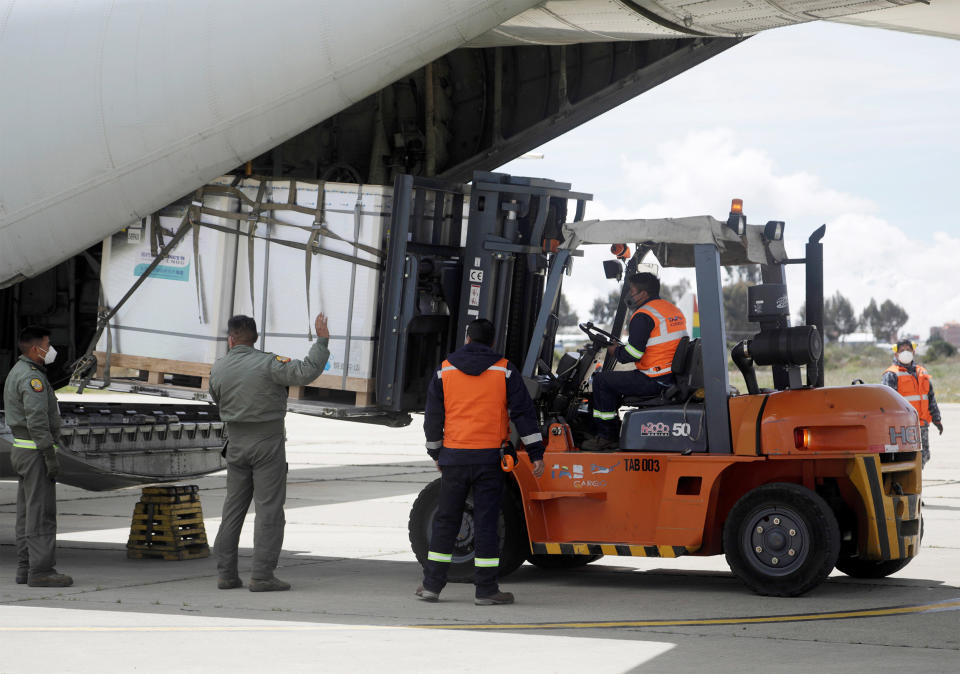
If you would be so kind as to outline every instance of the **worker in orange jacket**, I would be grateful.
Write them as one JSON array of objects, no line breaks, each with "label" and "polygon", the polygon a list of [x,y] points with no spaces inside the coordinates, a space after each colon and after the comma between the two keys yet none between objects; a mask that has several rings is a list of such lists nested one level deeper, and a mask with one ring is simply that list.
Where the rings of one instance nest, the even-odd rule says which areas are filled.
[{"label": "worker in orange jacket", "polygon": [[472,490],[475,551],[475,605],[511,604],[514,600],[512,593],[500,591],[497,580],[499,567],[499,548],[498,524],[505,479],[500,464],[500,447],[510,436],[510,420],[514,423],[533,466],[533,475],[542,476],[544,446],[534,406],[518,368],[492,349],[495,338],[495,327],[488,319],[476,319],[468,325],[465,345],[445,359],[428,387],[424,424],[427,451],[442,474],[438,509],[434,519],[422,584],[414,594],[422,600],[435,602],[446,583],[455,541],[461,527],[467,495]]},{"label": "worker in orange jacket", "polygon": [[616,449],[618,445],[618,412],[623,396],[657,396],[675,383],[671,369],[673,358],[681,339],[688,336],[685,316],[678,307],[659,297],[660,281],[654,274],[644,272],[631,275],[626,280],[625,302],[632,313],[628,326],[628,341],[619,346],[611,346],[610,350],[619,363],[631,363],[636,367],[628,371],[605,371],[594,374],[592,379],[593,397],[593,416],[597,435],[585,441],[582,446],[583,451],[604,451]]},{"label": "worker in orange jacket", "polygon": [[928,427],[931,423],[937,427],[940,435],[943,431],[940,411],[936,402],[931,377],[924,367],[916,363],[913,343],[908,338],[897,342],[894,362],[883,374],[882,383],[898,391],[917,410],[920,426],[922,445],[922,462],[924,467],[930,458]]}]

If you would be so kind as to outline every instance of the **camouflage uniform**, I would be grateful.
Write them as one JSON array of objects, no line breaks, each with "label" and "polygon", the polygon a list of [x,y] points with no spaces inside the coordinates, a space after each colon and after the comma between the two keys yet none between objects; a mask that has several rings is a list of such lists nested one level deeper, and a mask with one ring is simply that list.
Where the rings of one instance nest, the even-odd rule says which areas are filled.
[{"label": "camouflage uniform", "polygon": [[27,570],[31,578],[54,573],[57,522],[55,477],[60,467],[55,451],[60,437],[61,421],[57,400],[47,377],[45,368],[25,356],[21,355],[7,377],[4,388],[4,404],[6,420],[15,438],[11,454],[12,465],[19,477],[17,497],[16,530],[16,543],[18,566],[18,578]]},{"label": "camouflage uniform", "polygon": [[210,393],[219,406],[221,419],[225,421],[229,439],[226,451],[227,469],[227,491],[221,524],[215,543],[220,578],[238,578],[238,543],[243,522],[252,499],[256,506],[252,579],[267,580],[273,577],[282,546],[285,520],[283,509],[285,501],[287,472],[284,423],[288,386],[309,384],[321,374],[329,357],[328,338],[317,338],[303,362],[260,351],[246,345],[236,345],[211,368]]}]

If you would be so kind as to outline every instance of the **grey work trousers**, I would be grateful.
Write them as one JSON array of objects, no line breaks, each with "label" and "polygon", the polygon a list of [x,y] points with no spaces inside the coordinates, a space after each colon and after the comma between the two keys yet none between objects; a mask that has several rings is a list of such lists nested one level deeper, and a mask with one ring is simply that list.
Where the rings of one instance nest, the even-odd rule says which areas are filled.
[{"label": "grey work trousers", "polygon": [[227,493],[223,508],[222,519],[215,543],[219,576],[223,578],[238,578],[238,545],[243,522],[252,500],[255,504],[254,547],[252,578],[256,580],[270,580],[277,565],[283,541],[285,521],[284,510],[286,491],[287,466],[285,452],[285,436],[283,419],[274,422],[255,423],[227,422],[229,441],[226,454],[227,466]]},{"label": "grey work trousers", "polygon": [[30,576],[49,573],[54,571],[57,523],[56,484],[48,478],[43,454],[40,450],[12,447],[11,463],[19,478],[18,482],[15,533],[18,568],[28,568]]},{"label": "grey work trousers", "polygon": [[922,422],[920,424],[922,456],[922,467],[925,467],[926,463],[929,461],[931,456],[930,452],[929,435],[929,424]]}]

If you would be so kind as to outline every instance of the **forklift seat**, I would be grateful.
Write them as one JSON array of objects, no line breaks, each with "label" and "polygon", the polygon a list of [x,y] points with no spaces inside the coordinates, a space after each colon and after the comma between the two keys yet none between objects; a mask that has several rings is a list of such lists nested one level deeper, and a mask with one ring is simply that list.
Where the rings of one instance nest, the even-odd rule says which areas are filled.
[{"label": "forklift seat", "polygon": [[622,404],[626,406],[641,407],[649,407],[665,405],[673,403],[684,403],[703,385],[702,364],[702,347],[700,338],[691,341],[688,337],[683,337],[679,342],[672,361],[671,368],[675,381],[673,385],[664,389],[659,395],[651,396],[625,396]]}]

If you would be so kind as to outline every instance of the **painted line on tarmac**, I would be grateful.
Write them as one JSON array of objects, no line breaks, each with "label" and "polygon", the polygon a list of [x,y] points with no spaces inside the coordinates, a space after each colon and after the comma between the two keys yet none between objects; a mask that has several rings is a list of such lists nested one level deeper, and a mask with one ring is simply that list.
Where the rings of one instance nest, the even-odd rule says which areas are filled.
[{"label": "painted line on tarmac", "polygon": [[348,625],[306,624],[280,625],[259,624],[250,626],[222,625],[178,626],[170,625],[136,626],[32,626],[7,627],[0,626],[0,633],[15,632],[101,632],[124,633],[147,632],[308,632],[336,631],[340,632],[365,631],[381,631],[409,629],[409,626]]},{"label": "painted line on tarmac", "polygon": [[621,628],[640,627],[713,626],[801,622],[871,618],[960,610],[960,598],[936,603],[857,610],[818,613],[766,616],[719,618],[621,621],[559,622],[546,623],[456,624],[452,625],[424,624],[415,626],[421,628],[447,630],[524,630]]},{"label": "painted line on tarmac", "polygon": [[47,632],[77,632],[90,633],[101,632],[124,633],[147,632],[284,632],[369,631],[415,629],[454,630],[514,630],[581,629],[686,626],[712,626],[801,622],[871,618],[960,610],[960,598],[935,603],[846,611],[788,615],[697,619],[531,623],[470,624],[370,625],[286,624],[224,625],[157,625],[135,626],[126,625],[48,626],[0,626],[0,633]]}]

